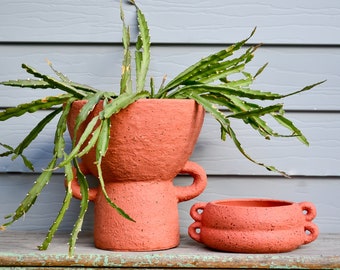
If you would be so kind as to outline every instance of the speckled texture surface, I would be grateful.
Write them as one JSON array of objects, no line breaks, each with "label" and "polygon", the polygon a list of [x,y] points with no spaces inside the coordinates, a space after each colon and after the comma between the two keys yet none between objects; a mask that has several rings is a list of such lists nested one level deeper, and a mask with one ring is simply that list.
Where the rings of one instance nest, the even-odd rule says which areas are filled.
[{"label": "speckled texture surface", "polygon": [[207,203],[197,203],[192,206],[190,213],[195,222],[191,224],[188,231],[190,236],[195,240],[215,249],[224,251],[252,253],[270,253],[285,252],[293,250],[301,245],[310,243],[316,239],[318,235],[318,228],[315,224],[311,222],[316,216],[316,208],[311,202],[304,202],[298,203],[268,199],[231,199],[225,200],[214,201]]},{"label": "speckled texture surface", "polygon": [[[180,230],[179,226],[178,203],[192,199],[202,193],[207,183],[207,177],[203,168],[196,163],[188,161],[197,140],[203,123],[204,115],[203,107],[192,100],[176,100],[142,99],[130,105],[111,117],[110,138],[109,147],[102,162],[103,175],[106,191],[111,200],[128,214],[134,221],[127,220],[108,204],[101,188],[94,188],[90,190],[90,198],[95,204],[94,238],[96,247],[109,250],[142,251],[159,250],[176,247],[179,243]],[[94,147],[90,152],[82,157],[81,167],[86,173],[98,176],[97,168],[95,164],[96,155]],[[72,103],[72,109],[68,122],[70,133],[73,137],[75,120],[84,102],[79,101]],[[191,175],[194,179],[192,184],[187,186],[175,186],[172,181],[179,173]],[[90,114],[85,125],[97,114],[103,106],[100,102]],[[78,135],[84,132],[85,126],[81,125]],[[75,197],[80,197],[78,192]]]},{"label": "speckled texture surface", "polygon": [[[180,172],[184,165],[191,155],[198,138],[204,119],[205,113],[203,107],[197,104],[194,100],[143,99],[135,102],[110,118],[111,122],[109,147],[102,161],[103,176],[106,181],[147,181],[157,179],[172,179]],[[80,110],[84,104],[82,101],[77,101],[72,104],[72,110],[69,115],[68,122],[68,127],[72,138],[73,137],[75,120]],[[82,162],[91,174],[97,175],[97,169],[95,165],[95,149],[92,149],[90,152],[82,157]],[[98,115],[102,107],[102,103],[99,103],[90,114],[87,120],[80,127],[78,133],[78,137],[83,133],[85,128],[94,115]]]}]

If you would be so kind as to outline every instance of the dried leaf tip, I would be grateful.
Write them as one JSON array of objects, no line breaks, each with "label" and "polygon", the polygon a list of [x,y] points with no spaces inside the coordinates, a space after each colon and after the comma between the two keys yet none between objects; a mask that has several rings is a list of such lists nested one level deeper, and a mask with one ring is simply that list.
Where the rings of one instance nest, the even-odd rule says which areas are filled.
[{"label": "dried leaf tip", "polygon": [[52,66],[52,62],[48,59],[46,58],[45,60],[49,66]]},{"label": "dried leaf tip", "polygon": [[122,65],[121,74],[126,74],[124,73],[129,72],[130,68],[129,66]]}]

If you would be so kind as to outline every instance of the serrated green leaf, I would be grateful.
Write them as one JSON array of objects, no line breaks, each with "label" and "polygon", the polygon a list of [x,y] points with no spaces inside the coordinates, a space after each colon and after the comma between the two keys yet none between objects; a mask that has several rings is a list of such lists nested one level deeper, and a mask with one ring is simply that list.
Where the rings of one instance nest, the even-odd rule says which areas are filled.
[{"label": "serrated green leaf", "polygon": [[186,84],[184,83],[190,81],[190,78],[198,73],[202,70],[206,69],[210,65],[218,62],[233,54],[234,51],[230,49],[226,49],[210,55],[209,56],[202,59],[189,67],[179,74],[162,88],[157,95],[158,96],[162,96],[164,92],[168,92],[173,89],[181,85]]},{"label": "serrated green leaf", "polygon": [[96,160],[101,159],[99,158],[104,157],[107,151],[109,143],[110,135],[110,122],[111,124],[110,118],[109,118],[102,120],[102,123],[99,135],[97,142],[96,149]]},{"label": "serrated green leaf", "polygon": [[1,153],[0,152],[0,157],[5,157],[13,154],[14,152],[14,148],[9,145],[5,144],[0,142],[0,146],[1,146],[6,149],[8,150],[8,151]]},{"label": "serrated green leaf", "polygon": [[247,111],[240,112],[231,114],[226,117],[230,118],[235,118],[242,119],[250,117],[258,117],[275,112],[277,112],[282,109],[283,105],[284,104],[274,104],[276,105],[272,105],[265,107],[260,107],[260,108]]},{"label": "serrated green leaf", "polygon": [[131,104],[139,99],[144,98],[150,97],[150,93],[147,91],[142,91],[144,92],[130,93],[132,94],[126,93],[122,94],[116,98],[111,101],[104,109],[100,114],[101,119],[109,118],[114,114],[119,112],[120,110],[125,108]]},{"label": "serrated green leaf", "polygon": [[260,91],[261,90],[254,90],[246,88],[243,88],[235,86],[229,86],[228,84],[218,85],[204,85],[200,84],[198,85],[185,86],[170,94],[169,97],[174,97],[182,95],[186,95],[185,92],[193,92],[201,94],[220,94],[224,95],[242,97],[251,99],[264,100],[270,100],[281,99],[282,95],[276,93]]},{"label": "serrated green leaf", "polygon": [[[89,139],[94,130],[98,128],[100,129],[102,124],[102,121],[99,121],[99,117],[100,116],[96,116],[92,118],[87,125],[83,133],[81,134],[79,139],[77,143],[74,145],[73,146],[71,153],[62,161],[58,164],[59,169],[60,168],[64,166],[70,162],[75,158],[76,158],[81,150],[81,148],[85,142],[85,141]],[[99,126],[96,127],[97,124],[98,126],[98,122],[99,122]]]},{"label": "serrated green leaf", "polygon": [[14,153],[15,154],[12,158],[13,161],[17,156],[22,154],[25,149],[30,145],[32,141],[36,139],[36,138],[45,127],[45,126],[53,120],[62,110],[62,108],[57,108],[57,109],[53,111],[41,120],[29,133],[19,145],[15,148]]},{"label": "serrated green leaf", "polygon": [[289,175],[283,171],[279,170],[275,167],[273,166],[269,166],[263,163],[257,161],[252,158],[246,153],[236,135],[234,131],[230,126],[227,127],[227,132],[237,148],[242,155],[252,162],[256,164],[266,168],[267,170],[280,173],[282,175],[289,178]]},{"label": "serrated green leaf", "polygon": [[61,96],[56,96],[46,97],[42,99],[35,100],[31,102],[21,104],[16,107],[12,107],[4,110],[0,112],[0,121],[4,121],[9,119],[13,117],[18,117],[26,113],[33,113],[39,110],[46,109],[48,109],[56,105],[60,105],[67,101],[71,96],[69,95],[59,95]]},{"label": "serrated green leaf", "polygon": [[39,176],[29,191],[24,199],[23,199],[18,207],[15,211],[15,212],[5,217],[7,219],[11,219],[10,221],[2,225],[2,226],[7,227],[27,213],[34,203],[44,187],[46,186],[50,179],[52,174],[52,170],[55,166],[57,158],[53,157],[50,162],[46,170],[43,171]]},{"label": "serrated green leaf", "polygon": [[88,191],[89,187],[85,176],[81,171],[79,167],[77,162],[75,162],[75,166],[78,180],[80,188],[81,198],[80,207],[80,211],[78,217],[76,221],[69,240],[69,255],[71,258],[74,254],[75,245],[78,237],[78,235],[81,230],[85,215],[88,209],[89,197]]},{"label": "serrated green leaf", "polygon": [[67,82],[61,81],[47,75],[45,75],[39,72],[33,68],[25,64],[22,64],[22,66],[26,71],[27,72],[31,74],[37,78],[41,78],[44,81],[50,84],[51,86],[59,89],[73,95],[75,97],[80,98],[84,97],[84,94]]},{"label": "serrated green leaf", "polygon": [[228,47],[227,49],[218,51],[217,53],[214,53],[204,58],[190,66],[179,74],[160,90],[156,96],[157,97],[163,96],[165,92],[168,92],[173,89],[181,85],[186,85],[186,82],[191,81],[191,78],[199,74],[204,70],[208,69],[212,65],[217,64],[233,54],[237,51],[252,37],[255,32],[256,27],[247,39],[245,39]]},{"label": "serrated green leaf", "polygon": [[[249,124],[253,129],[258,131],[260,135],[261,135],[267,139],[271,136],[281,137],[284,136],[273,131],[271,127],[268,126],[266,122],[259,117],[253,115],[253,116],[244,117],[243,119],[244,123]],[[233,113],[240,113],[249,111],[260,110],[262,109],[262,107],[256,104],[244,101],[236,96],[230,96],[229,99],[232,105],[227,108],[231,109]]]},{"label": "serrated green leaf", "polygon": [[121,76],[120,87],[120,94],[125,93],[132,93],[132,89],[131,68],[131,61],[130,40],[130,31],[128,26],[126,26],[123,8],[122,7],[122,0],[120,3],[120,14],[121,20],[123,24],[123,37],[122,42],[123,40],[124,55],[123,59]]},{"label": "serrated green leaf", "polygon": [[292,136],[296,136],[302,143],[308,146],[309,144],[308,140],[307,139],[303,134],[300,129],[297,128],[292,121],[288,119],[281,114],[272,114],[273,118],[281,125],[289,130],[291,130],[293,134],[292,135]]},{"label": "serrated green leaf", "polygon": [[202,105],[204,109],[212,115],[221,125],[227,131],[226,126],[227,128],[230,124],[230,122],[225,116],[217,107],[207,100],[199,95],[198,95],[194,93],[192,95],[191,93],[191,98],[195,100],[198,103]]},{"label": "serrated green leaf", "polygon": [[20,156],[22,159],[26,168],[27,168],[33,172],[35,171],[33,164],[25,155],[21,154]]},{"label": "serrated green leaf", "polygon": [[268,65],[268,63],[265,64],[261,67],[259,68],[261,69],[257,69],[259,70],[255,73],[254,78],[254,79],[260,75]]},{"label": "serrated green leaf", "polygon": [[136,5],[137,14],[138,28],[139,32],[138,39],[136,45],[135,59],[136,63],[136,92],[140,92],[144,91],[145,82],[147,73],[149,68],[150,58],[150,37],[148,25],[144,15],[140,9]]},{"label": "serrated green leaf", "polygon": [[0,82],[0,84],[7,86],[18,87],[24,88],[41,89],[49,89],[47,88],[55,89],[55,86],[51,86],[50,84],[46,82],[41,79],[20,79],[16,80],[11,80]]},{"label": "serrated green leaf", "polygon": [[[49,81],[45,81],[41,78],[46,75],[41,74],[34,70],[34,74],[40,78],[38,79],[23,79],[11,80],[0,82],[0,84],[7,86],[36,89],[58,89],[57,85]],[[74,88],[83,92],[92,93],[102,92],[101,91],[97,89],[87,85],[74,82],[70,81],[66,76],[56,70],[52,67],[55,73],[56,73],[61,77],[62,81]],[[25,64],[23,64],[24,67],[32,70],[34,69]],[[114,96],[114,92],[110,94]],[[50,79],[51,77],[46,76]]]},{"label": "serrated green leaf", "polygon": [[[88,85],[75,82],[74,83],[73,81],[69,83],[71,86],[75,88],[84,92],[85,92],[84,95],[91,93],[95,94],[93,93],[104,92],[91,86],[88,86]],[[111,92],[113,93],[110,93],[110,96],[114,97],[115,95],[116,97],[115,93]]]},{"label": "serrated green leaf", "polygon": [[47,62],[49,66],[52,70],[62,81],[67,83],[71,83],[70,79],[65,75],[57,70],[53,67],[52,62],[51,63],[48,59]]},{"label": "serrated green leaf", "polygon": [[71,107],[71,105],[74,100],[73,97],[66,102],[62,108],[62,113],[57,123],[54,138],[54,152],[53,150],[54,155],[58,158],[62,158],[65,152],[65,142],[64,133],[66,132],[67,128],[67,118],[69,114]]},{"label": "serrated green leaf", "polygon": [[77,155],[79,158],[88,153],[96,144],[101,132],[101,130],[100,128],[96,128],[91,135],[87,144]]},{"label": "serrated green leaf", "polygon": [[62,205],[54,221],[50,227],[50,228],[43,242],[38,248],[40,250],[46,250],[51,242],[64,217],[66,212],[68,209],[71,202],[72,196],[71,182],[73,179],[73,175],[72,168],[71,164],[67,164],[66,166],[65,164],[65,170],[66,180],[67,184],[65,194]]},{"label": "serrated green leaf", "polygon": [[[15,149],[12,147],[6,144],[0,143],[0,147],[1,146],[8,150],[8,151],[1,153],[0,152],[0,157],[6,157],[14,154],[15,153]],[[23,159],[24,164],[29,170],[34,171],[34,167],[32,163],[31,163],[27,157],[22,154],[18,155]]]},{"label": "serrated green leaf", "polygon": [[101,164],[102,159],[101,157],[97,160],[96,167],[97,165],[98,177],[101,189],[106,200],[110,205],[113,208],[122,216],[127,219],[133,222],[135,222],[135,220],[131,217],[122,209],[115,204],[110,198],[107,193],[105,186],[104,180],[103,178]]},{"label": "serrated green leaf", "polygon": [[249,54],[252,54],[252,47],[239,57],[229,60],[212,63],[204,68],[199,69],[199,71],[193,76],[189,78],[190,81],[194,81],[198,83],[202,83],[207,84],[227,77],[232,74],[239,73],[244,70],[246,62],[248,59]]},{"label": "serrated green leaf", "polygon": [[320,81],[316,83],[309,85],[308,85],[304,87],[300,90],[293,92],[283,96],[284,97],[286,97],[298,94],[299,93],[310,90],[316,86],[317,86],[327,81],[325,80],[321,81]]},{"label": "serrated green leaf", "polygon": [[[87,96],[86,101],[87,101],[81,109],[79,113],[76,118],[74,130],[74,134],[77,134],[80,126],[87,118],[101,99],[105,96],[105,93],[103,92],[98,92],[100,93],[95,93],[97,94]],[[73,139],[73,143],[75,142],[76,136]]]}]

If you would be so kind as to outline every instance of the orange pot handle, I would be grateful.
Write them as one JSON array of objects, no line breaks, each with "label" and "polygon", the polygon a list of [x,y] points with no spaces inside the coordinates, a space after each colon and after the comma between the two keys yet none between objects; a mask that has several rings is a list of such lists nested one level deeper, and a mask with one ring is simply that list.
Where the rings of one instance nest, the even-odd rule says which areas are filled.
[{"label": "orange pot handle", "polygon": [[207,176],[205,171],[201,166],[196,163],[191,161],[187,161],[180,173],[184,173],[189,174],[194,177],[193,183],[189,186],[175,186],[175,192],[179,202],[186,201],[198,196],[202,193],[205,188],[207,184]]},{"label": "orange pot handle", "polygon": [[312,203],[308,202],[300,202],[299,205],[301,207],[302,211],[305,211],[305,220],[307,221],[311,221],[315,218],[317,213],[316,211],[316,207]]},{"label": "orange pot handle", "polygon": [[201,242],[201,237],[200,232],[197,231],[202,229],[201,228],[202,213],[207,204],[206,202],[198,202],[193,205],[190,210],[190,216],[196,221],[190,225],[188,229],[188,233],[191,238],[198,242]]},{"label": "orange pot handle", "polygon": [[319,231],[318,226],[311,222],[308,222],[304,227],[306,234],[303,245],[304,244],[307,244],[312,242],[313,241],[317,238],[319,234]]},{"label": "orange pot handle", "polygon": [[[71,182],[71,188],[73,197],[80,200],[82,199],[82,196],[80,190],[80,186],[78,182],[76,168],[74,167],[72,168],[74,177]],[[96,197],[98,189],[96,188],[89,188],[89,199],[90,201],[94,201]],[[79,164],[80,170],[81,170],[83,174],[89,174],[89,172],[86,167],[81,164]],[[67,181],[65,178],[65,185],[67,188]]]},{"label": "orange pot handle", "polygon": [[198,202],[193,205],[190,210],[190,216],[196,221],[201,221],[202,219],[202,213],[207,204],[206,202]]},{"label": "orange pot handle", "polygon": [[201,236],[199,232],[196,230],[200,230],[201,228],[201,222],[200,222],[197,221],[193,223],[189,226],[188,231],[189,236],[193,239],[198,242],[201,242]]},{"label": "orange pot handle", "polygon": [[311,222],[316,216],[316,208],[313,203],[307,202],[300,202],[299,205],[304,212],[305,220],[307,221],[305,226],[304,227],[306,234],[303,245],[304,244],[307,244],[313,241],[317,238],[319,234],[319,231],[318,226]]}]

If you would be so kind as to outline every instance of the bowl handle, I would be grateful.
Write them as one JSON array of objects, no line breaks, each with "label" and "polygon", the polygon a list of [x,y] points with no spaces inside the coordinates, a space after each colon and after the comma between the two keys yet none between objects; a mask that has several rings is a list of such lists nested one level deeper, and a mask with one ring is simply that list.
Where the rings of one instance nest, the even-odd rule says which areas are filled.
[{"label": "bowl handle", "polygon": [[193,239],[198,242],[201,242],[201,236],[199,232],[197,232],[197,229],[201,229],[201,222],[200,222],[197,221],[193,223],[189,226],[188,231],[189,236]]},{"label": "bowl handle", "polygon": [[305,220],[308,221],[312,221],[316,216],[316,208],[313,203],[307,202],[300,202],[299,205],[301,208],[305,213]]},{"label": "bowl handle", "polygon": [[304,230],[305,228],[305,233],[306,231],[310,232],[308,234],[306,233],[306,236],[303,244],[307,244],[313,241],[317,238],[319,234],[319,231],[318,226],[311,222],[309,222],[305,225]]},{"label": "bowl handle", "polygon": [[207,204],[208,203],[202,202],[198,202],[200,203],[196,203],[191,207],[190,212],[190,216],[196,221],[201,221],[202,219],[202,213],[201,213],[204,209]]}]

